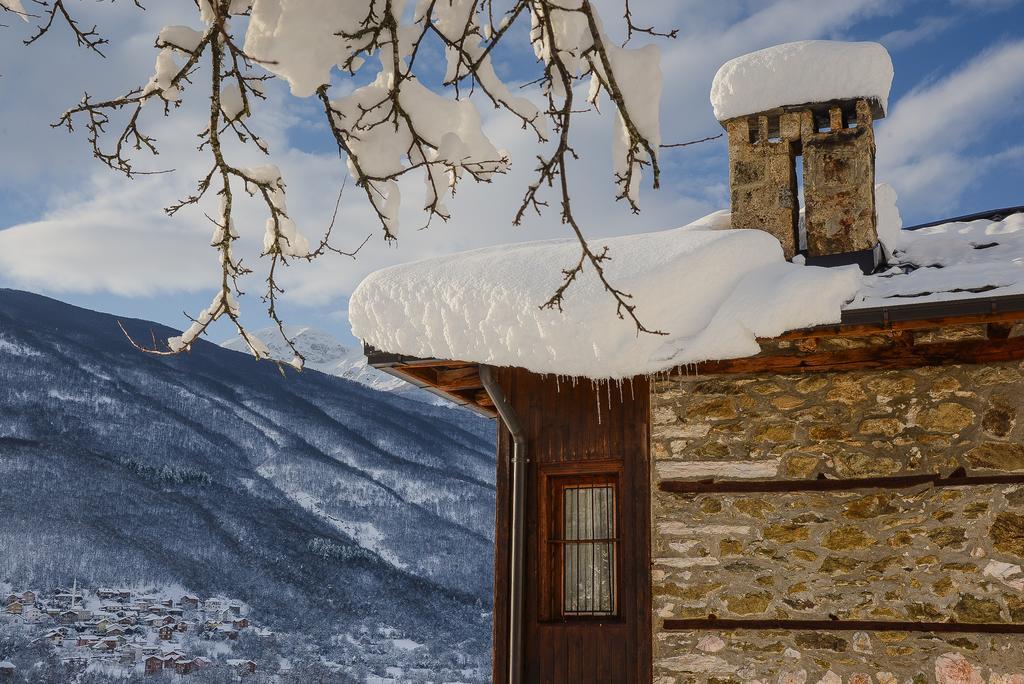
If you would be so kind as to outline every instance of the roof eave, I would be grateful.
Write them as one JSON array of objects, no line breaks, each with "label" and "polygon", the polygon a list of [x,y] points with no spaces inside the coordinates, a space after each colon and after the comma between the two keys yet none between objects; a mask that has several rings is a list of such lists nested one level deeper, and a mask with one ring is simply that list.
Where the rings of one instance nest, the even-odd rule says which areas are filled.
[{"label": "roof eave", "polygon": [[[1014,321],[1024,321],[1024,293],[991,297],[982,297],[943,301],[921,302],[887,306],[843,310],[840,323],[817,326],[789,331],[774,339],[790,338],[819,337],[828,335],[851,336],[870,334],[886,331]],[[417,368],[457,369],[480,365],[474,362],[455,360],[417,357],[389,352],[364,344],[364,351],[369,365],[487,417],[495,417],[492,407],[484,406],[466,397],[464,393],[450,391],[433,384],[416,373]]]},{"label": "roof eave", "polygon": [[434,367],[447,368],[461,368],[479,366],[475,363],[453,360],[415,357],[383,351],[364,343],[364,353],[370,366],[460,406],[465,407],[484,417],[495,418],[497,413],[491,407],[483,405],[461,393],[444,389],[428,381],[415,373],[413,369]]}]

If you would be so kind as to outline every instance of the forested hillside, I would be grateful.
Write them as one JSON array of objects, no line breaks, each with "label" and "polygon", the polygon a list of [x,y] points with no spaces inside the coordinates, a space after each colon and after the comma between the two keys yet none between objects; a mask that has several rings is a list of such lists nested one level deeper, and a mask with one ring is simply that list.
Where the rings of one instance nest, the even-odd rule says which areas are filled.
[{"label": "forested hillside", "polygon": [[[41,588],[71,584],[167,583],[206,595],[222,593],[247,601],[261,620],[279,630],[306,634],[326,653],[347,634],[391,628],[427,646],[433,658],[446,659],[460,653],[486,660],[489,654],[494,490],[493,424],[461,410],[428,405],[314,371],[281,373],[276,365],[203,342],[183,357],[152,357],[132,349],[113,318],[25,292],[0,289],[0,575],[0,582]],[[144,339],[169,337],[173,331],[147,321],[123,320],[129,332]]]}]

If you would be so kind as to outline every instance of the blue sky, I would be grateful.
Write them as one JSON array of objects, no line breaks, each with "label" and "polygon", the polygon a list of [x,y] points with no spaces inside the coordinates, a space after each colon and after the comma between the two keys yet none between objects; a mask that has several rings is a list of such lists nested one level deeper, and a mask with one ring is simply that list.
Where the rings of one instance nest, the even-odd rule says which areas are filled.
[{"label": "blue sky", "polygon": [[[159,209],[190,189],[204,168],[203,156],[194,150],[198,93],[170,120],[154,115],[152,125],[165,146],[154,167],[175,166],[176,174],[131,181],[118,177],[91,159],[84,138],[48,126],[84,90],[103,97],[148,80],[154,59],[153,36],[164,23],[196,23],[189,1],[162,2],[139,14],[128,4],[80,3],[87,24],[95,20],[112,38],[106,61],[76,48],[63,31],[30,48],[19,44],[28,29],[7,19],[0,41],[0,286],[33,290],[86,307],[183,326],[183,311],[196,312],[211,299],[216,256],[206,245],[210,228],[199,213],[168,219]],[[895,185],[906,225],[1024,201],[1024,135],[1019,124],[1024,114],[1024,2],[1009,0],[877,0],[752,2],[740,0],[646,2],[635,7],[660,26],[680,28],[677,41],[662,41],[664,85],[661,122],[666,143],[719,133],[707,97],[716,67],[733,56],[785,41],[818,38],[880,41],[889,48],[896,68],[888,118],[878,123],[879,180]],[[346,192],[337,231],[343,245],[355,244],[372,231],[375,237],[355,262],[339,257],[289,269],[283,311],[289,323],[321,327],[351,342],[344,311],[348,295],[366,273],[386,265],[479,246],[566,235],[554,213],[514,229],[510,219],[529,176],[534,145],[509,119],[484,110],[488,134],[512,155],[513,172],[489,186],[462,186],[452,206],[453,220],[424,230],[415,206],[421,190],[407,193],[398,245],[385,245],[356,193]],[[597,237],[677,226],[728,204],[726,154],[723,140],[664,153],[663,189],[642,193],[643,214],[635,217],[611,199],[610,116],[586,115],[577,126],[577,146],[585,156],[574,172],[574,196],[587,233]],[[255,123],[271,143],[290,189],[289,206],[301,229],[312,237],[327,223],[345,171],[313,103],[289,97],[277,86]],[[498,72],[508,81],[527,81],[538,75],[529,46],[522,39],[497,57]],[[256,275],[242,304],[251,327],[264,326]],[[439,78],[440,60],[425,59],[421,77],[428,82]],[[620,12],[607,0],[606,24],[614,25]],[[223,326],[213,332],[217,342],[230,334]],[[262,231],[261,221],[250,230],[253,243]],[[337,78],[337,92],[352,86]]]}]

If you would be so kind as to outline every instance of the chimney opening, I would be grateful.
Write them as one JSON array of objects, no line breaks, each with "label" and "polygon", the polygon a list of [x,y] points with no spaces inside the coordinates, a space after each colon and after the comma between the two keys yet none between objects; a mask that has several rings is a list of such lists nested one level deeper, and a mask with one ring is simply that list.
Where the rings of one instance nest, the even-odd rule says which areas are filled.
[{"label": "chimney opening", "polygon": [[795,201],[797,202],[796,211],[798,212],[796,226],[796,252],[806,254],[808,248],[807,244],[806,213],[803,159],[802,155],[798,153],[793,156],[796,193]]},{"label": "chimney opening", "polygon": [[854,129],[858,127],[856,107],[855,104],[844,108],[843,113],[843,124],[846,129]]},{"label": "chimney opening", "polygon": [[758,119],[755,115],[747,118],[748,140],[750,144],[756,144],[759,140],[759,126]]},{"label": "chimney opening", "polygon": [[827,109],[822,110],[817,110],[813,112],[814,126],[815,131],[821,133],[827,133],[832,131],[830,113]]}]

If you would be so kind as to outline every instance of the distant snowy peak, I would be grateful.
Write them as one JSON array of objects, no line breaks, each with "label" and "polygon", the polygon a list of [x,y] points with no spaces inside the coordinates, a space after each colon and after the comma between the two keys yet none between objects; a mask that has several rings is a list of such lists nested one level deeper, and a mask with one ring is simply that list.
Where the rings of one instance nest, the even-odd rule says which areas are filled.
[{"label": "distant snowy peak", "polygon": [[[395,391],[406,392],[414,388],[401,380],[369,366],[361,349],[345,346],[329,333],[312,327],[286,326],[285,331],[305,358],[305,367],[331,375],[355,381],[377,390],[391,392]],[[277,328],[272,326],[251,333],[266,345],[274,359],[290,361],[294,355]],[[225,348],[248,353],[248,347],[240,336],[224,342],[221,346]]]},{"label": "distant snowy peak", "polygon": [[[299,350],[306,358],[306,366],[320,370],[352,355],[354,352],[326,332],[309,327],[295,327],[287,326],[284,331],[294,340]],[[276,327],[272,326],[251,333],[252,335],[264,343],[276,359],[290,360],[294,355]],[[247,352],[248,348],[240,336],[223,343],[222,346],[233,350]]]}]

